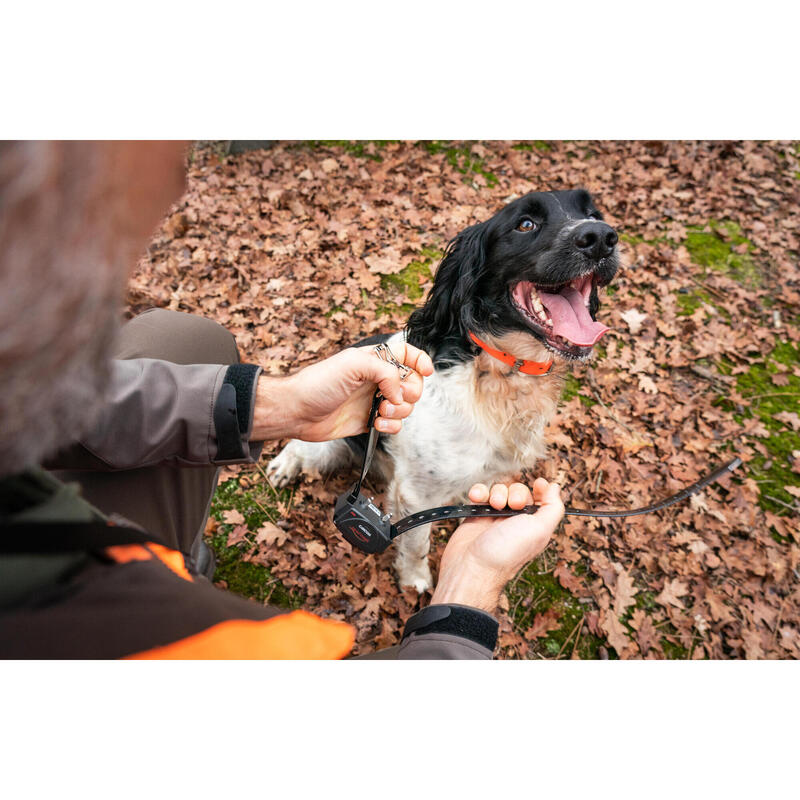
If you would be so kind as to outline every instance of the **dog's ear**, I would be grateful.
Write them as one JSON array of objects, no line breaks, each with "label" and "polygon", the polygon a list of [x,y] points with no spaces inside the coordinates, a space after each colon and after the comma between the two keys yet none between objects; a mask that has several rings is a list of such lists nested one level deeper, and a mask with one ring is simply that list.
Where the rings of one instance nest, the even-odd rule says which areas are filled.
[{"label": "dog's ear", "polygon": [[411,315],[406,328],[408,341],[430,353],[439,353],[448,340],[465,340],[467,333],[472,326],[475,296],[475,287],[484,269],[489,238],[489,228],[486,222],[472,226],[459,233],[448,245],[435,277],[434,284],[424,306]]}]

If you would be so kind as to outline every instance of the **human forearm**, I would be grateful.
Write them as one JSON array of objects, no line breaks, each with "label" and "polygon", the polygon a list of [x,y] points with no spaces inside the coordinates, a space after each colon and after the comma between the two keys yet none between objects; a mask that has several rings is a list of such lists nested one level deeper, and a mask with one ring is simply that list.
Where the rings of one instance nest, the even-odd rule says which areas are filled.
[{"label": "human forearm", "polygon": [[295,438],[294,423],[291,406],[293,402],[290,390],[290,377],[283,377],[267,376],[262,374],[259,378],[256,390],[252,429],[250,435],[250,440],[263,442],[284,438]]},{"label": "human forearm", "polygon": [[455,568],[443,571],[433,593],[431,604],[459,604],[479,609],[493,615],[497,608],[501,594],[506,583],[506,575],[496,570],[487,570],[471,563],[467,558]]},{"label": "human forearm", "polygon": [[48,468],[106,470],[128,469],[173,462],[184,465],[203,465],[251,461],[258,458],[260,447],[247,441],[248,428],[251,423],[253,399],[259,368],[247,365],[183,365],[157,359],[140,358],[114,361],[104,404],[90,429],[71,445],[47,461]]}]

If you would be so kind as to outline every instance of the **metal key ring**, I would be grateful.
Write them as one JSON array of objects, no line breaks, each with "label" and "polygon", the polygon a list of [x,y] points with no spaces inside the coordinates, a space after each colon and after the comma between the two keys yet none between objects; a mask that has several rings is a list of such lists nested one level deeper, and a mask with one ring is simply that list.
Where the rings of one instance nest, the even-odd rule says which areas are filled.
[{"label": "metal key ring", "polygon": [[403,381],[412,372],[411,368],[399,362],[394,355],[386,343],[380,343],[374,347],[374,351],[380,359],[395,366],[400,372],[400,380]]}]

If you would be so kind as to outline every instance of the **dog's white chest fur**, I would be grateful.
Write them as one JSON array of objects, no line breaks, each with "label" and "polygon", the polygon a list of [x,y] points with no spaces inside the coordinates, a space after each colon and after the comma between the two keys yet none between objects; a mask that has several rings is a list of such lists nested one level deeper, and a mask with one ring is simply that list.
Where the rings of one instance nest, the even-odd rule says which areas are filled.
[{"label": "dog's white chest fur", "polygon": [[434,374],[426,379],[423,395],[398,435],[386,438],[385,445],[394,467],[394,478],[401,490],[404,507],[435,498],[438,504],[463,496],[474,482],[487,482],[519,472],[523,467],[531,466],[545,454],[544,428],[554,412],[560,387],[553,386],[554,377],[538,377],[509,373],[509,369],[499,362],[492,363],[488,356]]}]

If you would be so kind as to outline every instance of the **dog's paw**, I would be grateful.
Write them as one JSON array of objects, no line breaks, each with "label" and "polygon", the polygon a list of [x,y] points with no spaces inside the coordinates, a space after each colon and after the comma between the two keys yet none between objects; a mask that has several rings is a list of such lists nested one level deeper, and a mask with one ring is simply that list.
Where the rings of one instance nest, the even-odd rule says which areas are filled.
[{"label": "dog's paw", "polygon": [[269,479],[272,485],[277,488],[283,488],[296,479],[302,470],[302,461],[292,452],[294,449],[290,443],[274,458],[269,463],[266,471]]},{"label": "dog's paw", "polygon": [[401,586],[406,586],[414,588],[420,594],[431,589],[433,585],[432,575],[426,558],[420,562],[420,565],[412,569],[404,569],[398,570],[398,581]]}]

